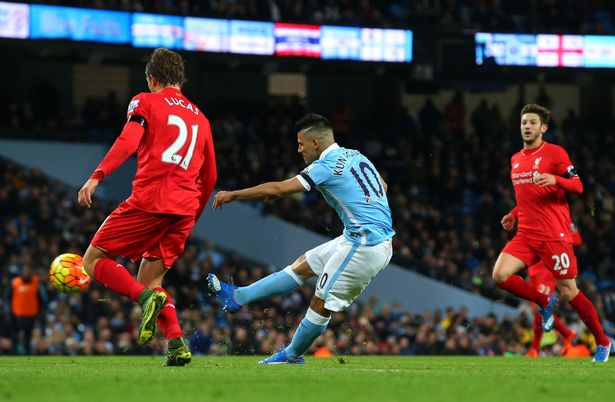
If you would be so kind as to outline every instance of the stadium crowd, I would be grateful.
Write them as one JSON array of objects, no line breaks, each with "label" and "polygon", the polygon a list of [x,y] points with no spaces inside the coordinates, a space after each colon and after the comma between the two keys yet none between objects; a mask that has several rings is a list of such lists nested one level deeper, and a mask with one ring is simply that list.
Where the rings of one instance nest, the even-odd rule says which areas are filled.
[{"label": "stadium crowd", "polygon": [[[484,102],[471,113],[470,123],[454,110],[465,108],[462,96],[456,95],[442,112],[428,98],[415,119],[404,110],[384,120],[381,115],[363,119],[343,103],[330,113],[339,143],[363,149],[387,177],[395,223],[397,262],[443,281],[496,298],[502,297],[490,278],[492,263],[508,236],[499,228],[499,219],[513,204],[507,173],[508,157],[519,145],[514,112],[509,125],[497,108]],[[288,297],[258,304],[234,317],[224,314],[205,293],[204,274],[211,271],[245,285],[267,274],[272,267],[263,267],[192,238],[168,277],[184,329],[195,353],[271,353],[289,338],[312,294],[308,287]],[[438,312],[406,312],[372,302],[335,315],[327,332],[317,344],[317,353],[469,354],[485,355],[522,352],[531,338],[531,323],[525,314],[499,321],[494,317],[468,318],[465,310]],[[40,171],[24,169],[4,159],[0,164],[0,261],[4,261],[0,275],[1,289],[7,289],[10,281],[26,265],[34,267],[43,277],[52,258],[62,252],[82,253],[111,205],[100,205],[87,211],[75,207],[75,190],[43,176]],[[593,299],[600,315],[615,322],[615,289],[610,272],[611,252],[615,238],[612,224],[615,165],[607,158],[613,150],[613,140],[599,134],[606,128],[570,115],[560,124],[554,123],[550,136],[568,147],[586,185],[584,196],[572,202],[572,214],[586,242],[577,250],[581,266],[583,291]],[[295,151],[292,122],[305,109],[297,99],[274,99],[260,110],[248,108],[215,111],[210,115],[219,156],[220,188],[234,188],[292,176],[303,168]],[[130,301],[117,299],[96,284],[86,293],[69,297],[58,294],[45,279],[49,297],[33,335],[33,353],[60,354],[151,353],[136,347],[133,334],[140,313]],[[338,219],[319,197],[308,192],[304,197],[291,198],[262,205],[263,210],[334,237],[340,230]],[[6,354],[11,348],[10,304],[4,299],[0,324],[0,350]],[[275,160],[265,156],[271,153],[284,156]],[[137,266],[126,261],[126,266],[134,273]],[[579,334],[585,329],[576,323]],[[559,353],[557,345],[549,353]]]},{"label": "stadium crowd", "polygon": [[[151,353],[149,349],[138,349],[133,337],[141,315],[138,309],[130,300],[113,297],[105,288],[95,283],[84,293],[68,296],[58,293],[45,278],[49,263],[60,252],[82,252],[110,206],[99,203],[89,210],[79,209],[74,202],[74,190],[43,176],[40,171],[25,169],[5,160],[0,160],[0,216],[1,230],[0,256],[4,262],[0,274],[1,289],[10,289],[12,279],[20,274],[25,266],[32,267],[44,282],[48,299],[41,311],[32,337],[31,348],[33,354],[80,354]],[[208,244],[192,239],[168,276],[168,282],[186,333],[194,352],[198,354],[268,354],[288,341],[290,329],[296,326],[311,296],[309,286],[292,295],[261,303],[232,316],[213,305],[205,292],[204,273],[215,272],[224,277],[233,277],[237,285],[247,284],[267,274],[267,269],[233,254],[225,253]],[[348,312],[335,314],[328,331],[317,346],[318,353],[365,354],[391,353],[396,354],[475,354],[488,355],[522,351],[530,324],[524,315],[515,321],[508,317],[500,323],[493,317],[480,317],[470,320],[466,310],[413,314],[396,307],[379,306],[374,298],[368,305],[355,304]],[[23,346],[12,345],[11,339],[13,323],[10,301],[3,297],[0,312],[0,353],[23,352]],[[126,267],[134,273],[137,266],[126,261]],[[164,349],[157,338],[154,349],[160,352]]]},{"label": "stadium crowd", "polygon": [[[491,298],[509,297],[497,289],[491,279],[491,269],[500,250],[510,236],[500,228],[500,218],[514,206],[514,197],[508,176],[510,156],[521,147],[518,129],[518,107],[503,114],[496,104],[491,105],[485,100],[468,114],[461,94],[456,94],[441,111],[428,97],[422,108],[411,113],[402,110],[384,115],[360,115],[347,102],[341,101],[329,112],[337,140],[342,145],[359,149],[373,160],[390,184],[389,196],[395,224],[395,262],[435,278]],[[615,210],[615,164],[608,156],[615,151],[615,144],[608,132],[609,120],[604,118],[581,118],[572,111],[566,116],[555,116],[546,138],[566,147],[586,186],[582,197],[572,197],[571,214],[586,242],[577,250],[586,293],[596,299],[598,291],[603,295],[604,303],[598,302],[598,309],[611,320],[615,319],[615,281],[610,273],[615,245],[615,228],[613,221]],[[297,154],[293,122],[306,110],[299,98],[273,98],[266,105],[216,106],[207,109],[212,125],[219,161],[219,188],[233,189],[293,176],[303,169],[303,163]],[[64,137],[54,138],[54,126],[36,113],[31,116],[0,115],[1,135],[22,137],[26,131],[41,139],[103,140],[110,143],[119,130],[117,126],[123,113],[116,98],[112,95],[88,101],[82,111],[63,121],[80,123],[61,126]],[[255,206],[265,213],[273,214],[332,237],[341,232],[341,225],[335,213],[316,192]],[[550,105],[550,97],[544,90],[536,101]],[[98,113],[91,113],[91,104],[97,105]],[[43,116],[56,116],[55,112],[44,112]]]},{"label": "stadium crowd", "polygon": [[142,0],[34,0],[33,3],[157,13],[223,18],[248,19],[297,23],[334,24],[356,26],[431,28],[436,26],[444,30],[457,30],[461,29],[514,32],[595,34],[613,34],[615,30],[613,23],[615,8],[612,2],[605,1],[549,0],[504,0],[423,0],[419,1],[401,0],[386,1],[382,0],[211,0],[204,1],[170,0],[146,1]]}]

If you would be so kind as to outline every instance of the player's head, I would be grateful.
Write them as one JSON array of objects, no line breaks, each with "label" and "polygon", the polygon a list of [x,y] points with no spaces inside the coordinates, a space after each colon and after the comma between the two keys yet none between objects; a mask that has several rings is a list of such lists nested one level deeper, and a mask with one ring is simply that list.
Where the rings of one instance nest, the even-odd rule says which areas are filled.
[{"label": "player's head", "polygon": [[550,118],[550,110],[543,106],[536,104],[526,104],[521,111],[521,135],[525,144],[530,146],[539,144],[542,139],[542,135],[547,131]]},{"label": "player's head", "polygon": [[332,128],[328,119],[321,115],[309,113],[299,119],[295,124],[295,128],[298,138],[298,151],[302,156],[306,163],[310,164],[317,159],[324,150],[335,142]]},{"label": "player's head", "polygon": [[156,92],[169,86],[181,88],[186,81],[183,60],[180,55],[165,48],[157,48],[151,55],[146,65],[145,72],[146,78],[150,91]]}]

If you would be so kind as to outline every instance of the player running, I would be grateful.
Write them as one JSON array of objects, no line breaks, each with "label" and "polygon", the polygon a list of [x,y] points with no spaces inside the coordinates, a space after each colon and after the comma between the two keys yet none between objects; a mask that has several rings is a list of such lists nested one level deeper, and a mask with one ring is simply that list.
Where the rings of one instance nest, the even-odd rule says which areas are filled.
[{"label": "player running", "polygon": [[214,198],[213,209],[220,209],[223,204],[238,200],[263,200],[316,189],[322,193],[325,199],[337,212],[344,224],[343,235],[306,252],[291,265],[248,286],[240,288],[221,281],[213,274],[208,275],[209,288],[217,297],[225,310],[233,313],[250,303],[290,293],[312,277],[318,277],[315,295],[289,346],[282,348],[267,359],[261,360],[259,364],[304,364],[303,356],[310,346],[326,330],[332,311],[343,311],[359,296],[375,275],[385,269],[392,256],[392,220],[386,193],[387,186],[372,163],[358,151],[341,147],[335,142],[330,123],[325,117],[315,114],[306,114],[295,125],[298,138],[298,151],[308,165],[299,175],[285,181],[265,183],[254,187],[233,191],[219,191]]},{"label": "player running", "polygon": [[553,311],[557,301],[555,294],[548,295],[541,293],[522,279],[518,273],[541,260],[555,279],[561,297],[570,304],[594,335],[597,345],[593,362],[607,362],[610,353],[611,341],[604,333],[593,304],[577,287],[575,279],[578,275],[577,260],[573,250],[573,238],[566,192],[581,194],[584,188],[564,148],[547,142],[541,139],[548,128],[550,112],[546,107],[529,103],[521,111],[521,134],[524,144],[523,149],[511,157],[511,178],[515,193],[517,206],[509,213],[504,216],[501,222],[504,230],[511,230],[518,218],[518,230],[513,239],[507,243],[496,261],[493,272],[493,278],[499,287],[539,305],[544,331],[550,331],[554,324]]},{"label": "player running", "polygon": [[[550,295],[555,293],[556,283],[551,272],[546,267],[542,261],[538,262],[528,268],[529,284],[543,294]],[[534,314],[532,327],[533,331],[533,338],[532,343],[525,356],[528,357],[538,357],[540,354],[540,348],[543,332],[542,319],[537,305],[532,303],[533,314]],[[563,344],[562,354],[565,354],[576,337],[576,332],[567,327],[559,318],[555,313],[553,316],[553,328],[561,335]],[[578,230],[573,227],[572,232],[573,246],[577,246],[582,243],[582,239]]]},{"label": "player running", "polygon": [[[131,155],[137,151],[137,169],[131,195],[112,212],[97,231],[84,256],[85,269],[89,275],[110,289],[139,303],[142,309],[142,319],[137,338],[139,345],[146,345],[154,336],[157,322],[168,341],[168,348],[164,362],[164,366],[181,366],[191,361],[191,352],[183,339],[173,302],[162,286],[163,277],[183,251],[186,239],[204,208],[213,190],[217,176],[213,141],[209,123],[202,111],[182,94],[181,89],[185,81],[184,66],[181,56],[167,49],[159,48],[152,53],[145,70],[146,80],[151,93],[140,93],[131,100],[127,113],[128,119],[119,137],[79,192],[78,201],[81,206],[90,208],[96,187]],[[121,264],[114,261],[120,255],[135,261],[142,258],[136,280]]]}]

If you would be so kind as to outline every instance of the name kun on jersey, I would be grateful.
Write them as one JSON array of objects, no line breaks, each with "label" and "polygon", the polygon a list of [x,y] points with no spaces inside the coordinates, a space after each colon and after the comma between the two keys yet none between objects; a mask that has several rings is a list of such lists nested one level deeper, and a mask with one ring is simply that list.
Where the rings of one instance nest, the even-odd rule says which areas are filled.
[{"label": "name kun on jersey", "polygon": [[359,154],[361,153],[355,150],[349,150],[344,153],[344,156],[339,156],[333,169],[333,175],[340,176],[342,176],[344,171],[345,165],[348,159],[346,158],[351,157]]},{"label": "name kun on jersey", "polygon": [[199,115],[199,111],[197,107],[192,105],[190,102],[186,102],[182,99],[177,99],[173,97],[164,97],[165,101],[171,106],[177,105],[182,107],[193,112],[195,115]]}]

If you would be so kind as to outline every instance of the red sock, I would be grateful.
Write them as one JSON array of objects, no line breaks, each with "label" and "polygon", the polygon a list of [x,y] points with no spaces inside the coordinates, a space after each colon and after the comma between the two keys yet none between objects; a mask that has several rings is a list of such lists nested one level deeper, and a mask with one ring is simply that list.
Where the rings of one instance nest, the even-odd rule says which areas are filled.
[{"label": "red sock", "polygon": [[125,267],[113,260],[108,258],[101,258],[96,264],[94,270],[94,279],[95,279],[106,287],[122,295],[129,297],[134,301],[138,301],[138,297],[145,287],[141,284],[127,271]]},{"label": "red sock", "polygon": [[572,333],[572,331],[561,321],[557,315],[554,315],[554,329],[557,331],[565,338],[569,337]]},{"label": "red sock", "polygon": [[533,330],[533,338],[531,348],[540,351],[540,346],[541,340],[543,333],[542,318],[540,314],[535,310],[534,315],[532,328]]},{"label": "red sock", "polygon": [[161,291],[165,293],[167,297],[167,302],[160,312],[157,319],[157,323],[165,337],[170,340],[182,337],[182,332],[178,320],[175,306],[169,293],[161,287],[153,288],[153,290]]},{"label": "red sock", "polygon": [[579,316],[593,334],[595,338],[596,343],[603,346],[607,346],[610,342],[608,337],[606,337],[594,307],[590,300],[580,291],[572,300],[569,305],[577,312]]},{"label": "red sock", "polygon": [[546,307],[549,302],[548,296],[537,291],[518,275],[512,275],[505,281],[497,285],[498,287],[507,291],[519,297],[533,302],[542,307]]}]

